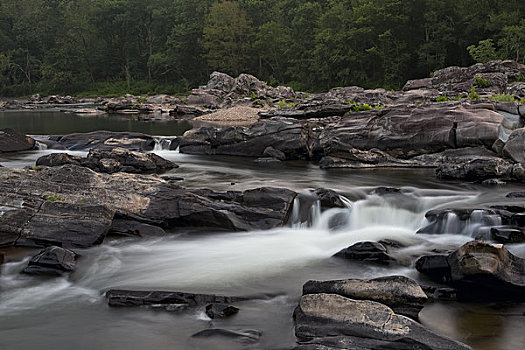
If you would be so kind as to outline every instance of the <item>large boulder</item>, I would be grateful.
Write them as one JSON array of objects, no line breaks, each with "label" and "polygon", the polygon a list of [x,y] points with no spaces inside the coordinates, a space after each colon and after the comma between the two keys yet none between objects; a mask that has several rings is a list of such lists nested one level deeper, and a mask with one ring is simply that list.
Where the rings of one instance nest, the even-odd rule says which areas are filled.
[{"label": "large boulder", "polygon": [[51,136],[49,140],[57,142],[69,150],[89,150],[93,149],[106,150],[110,150],[116,148],[123,148],[135,151],[150,151],[154,149],[156,142],[153,137],[142,133],[126,132],[95,131],[88,133],[78,133],[61,136]]},{"label": "large boulder", "polygon": [[378,302],[387,305],[397,313],[417,320],[419,311],[422,309],[427,300],[427,296],[419,285],[415,281],[403,276],[389,276],[373,279],[356,279],[321,281],[309,281],[304,284],[303,289],[303,295],[324,293],[329,294],[337,294],[351,299],[362,300],[368,300]]},{"label": "large boulder", "polygon": [[515,161],[525,165],[525,128],[522,128],[512,131],[503,149],[504,155],[510,158]]},{"label": "large boulder", "polygon": [[27,274],[38,275],[62,275],[62,274],[74,271],[76,267],[76,262],[78,255],[74,252],[68,249],[66,249],[59,247],[53,246],[47,248],[34,257],[29,261],[28,266],[22,271]]},{"label": "large boulder", "polygon": [[[18,169],[0,168],[0,200],[2,207],[0,218],[0,245],[50,245],[88,247],[100,243],[113,225],[114,214],[118,213],[118,219],[133,220],[136,228],[139,222],[151,226],[138,228],[139,234],[155,227],[175,229],[187,227],[213,228],[217,230],[239,231],[269,229],[281,226],[288,222],[296,193],[282,188],[261,188],[243,191],[217,192],[209,190],[184,189],[174,183],[155,176],[121,173],[110,175],[94,172],[88,168],[72,165],[65,165],[40,169]],[[120,232],[136,232],[134,228],[127,228],[120,226]]]},{"label": "large boulder", "polygon": [[441,163],[436,170],[436,175],[438,178],[449,179],[456,179],[470,181],[479,181],[497,178],[510,179],[515,177],[513,174],[513,164],[507,160],[497,157],[480,157],[475,159],[465,160],[462,162]]},{"label": "large boulder", "polygon": [[464,245],[446,257],[446,264],[443,260],[443,257],[435,258],[426,257],[416,263],[416,267],[420,272],[440,281],[449,283],[457,289],[458,298],[464,300],[517,300],[521,301],[525,299],[525,260],[512,254],[501,244],[492,244],[483,242],[473,241]]},{"label": "large boulder", "polygon": [[30,150],[35,148],[36,141],[30,137],[24,135],[12,129],[2,129],[0,132],[0,153],[15,152]]},{"label": "large boulder", "polygon": [[122,148],[115,148],[111,150],[91,150],[85,158],[70,155],[63,153],[56,153],[40,157],[36,162],[36,166],[60,166],[68,164],[72,164],[87,167],[95,171],[110,174],[118,172],[139,173],[143,174],[154,173],[159,174],[179,166],[153,153],[144,153],[132,151]]},{"label": "large boulder", "polygon": [[468,346],[441,336],[437,335],[411,319],[395,313],[387,306],[376,302],[365,300],[355,300],[338,295],[321,293],[322,294],[310,294],[302,296],[294,315],[295,319],[295,333],[300,342],[317,341],[322,345],[324,340],[329,340],[339,336],[346,339],[338,339],[356,349],[375,349],[382,348],[405,349],[469,349]]}]

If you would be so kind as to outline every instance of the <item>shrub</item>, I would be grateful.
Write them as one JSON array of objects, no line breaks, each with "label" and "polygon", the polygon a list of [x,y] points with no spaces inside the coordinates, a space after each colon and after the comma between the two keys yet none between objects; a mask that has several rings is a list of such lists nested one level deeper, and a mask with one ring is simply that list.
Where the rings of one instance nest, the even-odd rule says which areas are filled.
[{"label": "shrub", "polygon": [[476,90],[474,86],[471,86],[471,89],[469,94],[468,97],[469,100],[478,100],[480,99],[480,95],[476,92]]},{"label": "shrub", "polygon": [[296,104],[293,102],[287,102],[283,100],[281,100],[277,103],[278,109],[289,108],[291,108],[295,107]]},{"label": "shrub", "polygon": [[489,85],[488,81],[482,76],[475,76],[475,86],[478,88],[487,88]]},{"label": "shrub", "polygon": [[516,100],[514,96],[512,94],[504,93],[502,94],[496,94],[492,96],[492,100],[502,102],[513,102]]},{"label": "shrub", "polygon": [[437,102],[445,102],[449,101],[448,96],[447,98],[446,94],[442,94],[444,95],[441,95],[434,100]]}]

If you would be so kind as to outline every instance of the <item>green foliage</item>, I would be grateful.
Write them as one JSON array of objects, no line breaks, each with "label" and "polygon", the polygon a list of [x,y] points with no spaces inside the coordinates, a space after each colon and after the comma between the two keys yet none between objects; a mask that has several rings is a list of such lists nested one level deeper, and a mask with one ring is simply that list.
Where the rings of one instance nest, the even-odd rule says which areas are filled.
[{"label": "green foliage", "polygon": [[359,112],[366,111],[374,109],[373,107],[368,104],[363,104],[359,105],[356,105],[353,107],[349,113],[354,113]]},{"label": "green foliage", "polygon": [[442,94],[444,95],[439,95],[441,96],[437,97],[435,101],[438,102],[445,102],[449,101],[448,96],[447,98],[446,94]]},{"label": "green foliage", "polygon": [[64,198],[59,196],[59,195],[55,193],[56,194],[50,195],[45,195],[44,198],[47,201],[52,202],[56,202],[67,203],[67,202]]},{"label": "green foliage", "polygon": [[250,98],[253,100],[257,99],[257,95],[252,91],[251,93],[250,91]]},{"label": "green foliage", "polygon": [[471,86],[471,89],[469,93],[468,98],[470,100],[478,100],[480,99],[480,95],[476,92],[476,90],[474,86]]},{"label": "green foliage", "polygon": [[291,108],[295,107],[296,103],[292,102],[287,102],[284,100],[279,100],[277,104],[278,109]]},{"label": "green foliage", "polygon": [[245,71],[275,85],[288,85],[299,91],[323,91],[336,86],[351,86],[399,88],[409,79],[425,77],[432,71],[451,65],[466,66],[476,62],[485,62],[495,59],[513,59],[525,64],[525,1],[434,0],[430,1],[374,0],[313,0],[309,1],[287,0],[148,0],[0,0],[0,96],[27,95],[35,92],[68,94],[117,96],[125,94],[174,93],[185,91],[205,83],[214,69],[235,75]]},{"label": "green foliage", "polygon": [[471,45],[466,48],[472,58],[477,62],[484,63],[494,60],[498,59],[498,55],[492,39],[488,39],[479,41],[478,45]]},{"label": "green foliage", "polygon": [[475,86],[478,88],[485,88],[489,87],[489,84],[487,80],[482,76],[477,75],[476,77],[475,75]]},{"label": "green foliage", "polygon": [[512,102],[516,101],[515,95],[504,93],[502,94],[496,94],[491,97],[492,100],[502,102]]}]

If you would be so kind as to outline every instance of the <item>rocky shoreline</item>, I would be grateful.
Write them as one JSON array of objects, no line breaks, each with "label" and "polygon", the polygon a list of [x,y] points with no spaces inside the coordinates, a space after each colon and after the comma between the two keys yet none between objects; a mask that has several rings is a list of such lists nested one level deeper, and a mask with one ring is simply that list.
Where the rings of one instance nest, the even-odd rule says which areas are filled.
[{"label": "rocky shoreline", "polygon": [[[207,86],[194,90],[185,102],[166,97],[139,102],[134,96],[102,103],[104,111],[122,113],[153,112],[199,116],[234,106],[265,107],[250,126],[204,127],[188,131],[182,137],[170,139],[169,148],[188,154],[243,156],[262,162],[278,163],[289,160],[318,161],[320,168],[435,168],[438,178],[493,183],[505,181],[525,182],[525,107],[519,102],[500,102],[488,99],[495,94],[515,91],[514,97],[525,98],[525,90],[507,79],[525,74],[525,66],[505,61],[464,68],[450,68],[436,72],[433,78],[409,82],[400,93],[349,87],[311,96],[284,87],[272,88],[248,75],[233,78],[221,73],[213,73]],[[89,152],[85,158],[58,152],[39,158],[34,167],[20,169],[0,168],[0,247],[27,247],[41,251],[31,259],[23,272],[32,275],[67,276],[75,270],[80,250],[103,244],[107,237],[161,237],[178,230],[246,231],[267,230],[288,225],[301,194],[286,188],[262,187],[249,190],[220,192],[207,189],[188,189],[172,178],[159,175],[179,166],[152,153],[156,141],[150,134],[101,132],[52,136],[46,141],[49,148],[59,151],[78,150]],[[336,258],[350,259],[365,264],[399,264],[417,270],[429,284],[421,286],[414,280],[401,276],[388,276],[376,279],[355,279],[306,282],[294,316],[297,349],[349,349],[405,348],[422,349],[469,349],[465,345],[432,332],[418,322],[419,311],[432,300],[489,301],[522,302],[525,285],[525,260],[507,251],[505,244],[525,242],[523,193],[508,193],[506,200],[487,207],[445,208],[427,212],[428,225],[420,229],[419,234],[459,233],[469,223],[480,223],[474,240],[453,251],[440,251],[433,255],[410,256],[399,262],[393,252],[403,244],[393,241],[359,243],[336,254]],[[137,291],[107,290],[106,297],[112,307],[157,307],[172,311],[200,307],[211,318],[221,318],[244,312],[238,303],[250,297],[187,293],[183,291]],[[36,141],[13,130],[3,129],[0,133],[0,152],[19,152],[35,149]],[[309,202],[319,202],[320,209],[345,208],[344,197],[330,189],[318,189],[309,195]],[[209,328],[193,337],[224,336],[256,344],[261,336],[258,332]],[[463,96],[482,77],[488,84],[478,90],[485,100],[433,102],[439,96]],[[31,103],[15,105],[20,108],[81,102],[69,99],[33,97]],[[400,188],[376,188],[373,193],[379,197],[404,196]],[[451,216],[455,219],[453,229],[449,224]],[[7,101],[2,108],[15,106]],[[358,111],[364,104],[370,109]],[[273,108],[281,101],[281,108]]]}]

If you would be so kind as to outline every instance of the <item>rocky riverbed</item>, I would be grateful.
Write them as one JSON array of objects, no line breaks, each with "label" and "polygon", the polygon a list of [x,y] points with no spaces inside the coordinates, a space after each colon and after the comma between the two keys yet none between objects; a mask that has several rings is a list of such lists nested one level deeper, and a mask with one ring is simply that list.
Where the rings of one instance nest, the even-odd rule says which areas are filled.
[{"label": "rocky riverbed", "polygon": [[[153,102],[172,107],[165,114],[201,115],[242,105],[262,106],[259,119],[246,126],[209,126],[193,129],[178,137],[162,138],[140,133],[104,131],[47,136],[38,140],[8,129],[0,131],[0,155],[37,154],[36,146],[44,144],[48,151],[23,168],[13,168],[7,160],[0,169],[0,241],[2,268],[0,296],[0,311],[22,330],[33,310],[57,312],[65,318],[54,325],[70,331],[69,320],[78,320],[68,311],[78,302],[90,329],[101,334],[96,322],[120,314],[142,324],[162,310],[163,322],[181,321],[183,325],[175,340],[163,333],[148,346],[167,348],[168,344],[192,348],[374,349],[378,348],[483,349],[483,336],[473,339],[463,334],[440,334],[440,327],[419,316],[433,305],[471,303],[523,307],[525,282],[525,209],[521,182],[525,181],[525,144],[523,137],[525,111],[520,103],[489,100],[492,95],[513,90],[518,98],[522,92],[507,80],[525,72],[525,67],[511,62],[495,62],[467,68],[450,68],[436,73],[432,79],[410,82],[398,93],[349,87],[310,96],[283,87],[273,88],[246,74],[235,79],[215,72],[207,85],[193,91],[186,101],[173,101],[168,97]],[[438,95],[460,96],[482,76],[489,84],[478,91],[485,99],[433,102]],[[158,107],[136,107],[128,96],[124,100],[99,102],[107,112],[138,110],[150,113]],[[57,348],[68,348],[43,335],[53,329],[53,324],[35,326],[34,344],[40,337]],[[509,349],[523,340],[517,332],[493,349]],[[145,346],[149,344],[131,335],[129,341],[119,340],[121,347]],[[1,339],[11,349],[19,335],[15,329]],[[114,318],[119,332],[129,329],[144,330],[145,324],[129,326]],[[162,329],[155,321],[148,334]],[[286,107],[272,108],[280,101],[288,101]],[[371,110],[355,110],[366,103]],[[523,324],[523,315],[512,322]]]}]

